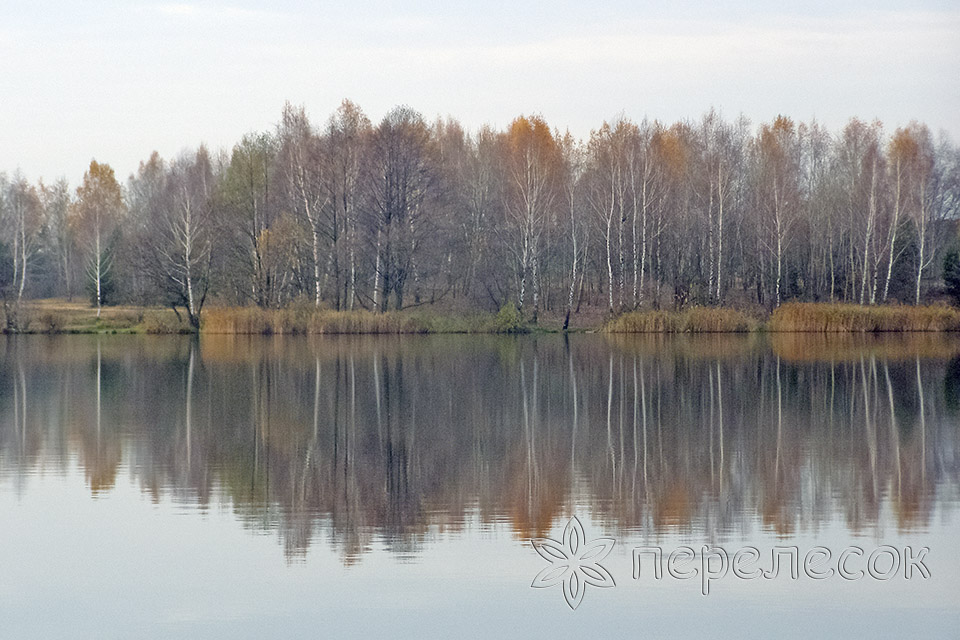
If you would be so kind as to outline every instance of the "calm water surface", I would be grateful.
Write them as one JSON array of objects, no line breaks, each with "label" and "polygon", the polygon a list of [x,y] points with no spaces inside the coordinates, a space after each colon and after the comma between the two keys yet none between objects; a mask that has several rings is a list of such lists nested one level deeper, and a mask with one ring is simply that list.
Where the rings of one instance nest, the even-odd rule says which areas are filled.
[{"label": "calm water surface", "polygon": [[[579,335],[508,338],[467,336],[296,338],[102,336],[8,337],[0,340],[0,638],[423,636],[438,637],[659,637],[665,634],[732,637],[960,637],[960,336],[832,337],[795,336],[615,337]],[[818,545],[838,554],[848,546],[928,549],[929,579],[899,571],[888,580],[790,577],[786,561],[777,578],[745,580],[729,573],[702,596],[700,579],[655,578],[649,564],[634,579],[632,549],[658,545],[666,556],[680,545],[759,549],[759,568],[770,569],[772,547],[797,546],[801,554]],[[613,537],[616,546],[602,563],[617,584],[612,588],[587,587],[577,610],[568,608],[560,586],[533,590],[530,583],[547,564],[529,540],[548,537],[560,540],[572,515],[578,517],[588,538]],[[851,570],[868,568],[866,556],[850,562]]]}]

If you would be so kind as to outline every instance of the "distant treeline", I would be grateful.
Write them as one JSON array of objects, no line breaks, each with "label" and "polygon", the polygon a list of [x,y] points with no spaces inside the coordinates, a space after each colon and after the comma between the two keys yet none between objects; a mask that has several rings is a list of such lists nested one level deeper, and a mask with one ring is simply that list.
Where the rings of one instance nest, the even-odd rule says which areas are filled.
[{"label": "distant treeline", "polygon": [[520,116],[503,131],[488,127],[470,133],[453,119],[428,122],[410,107],[395,107],[375,126],[353,102],[346,101],[323,125],[311,123],[302,107],[286,105],[275,130],[247,135],[226,153],[201,148],[165,161],[155,152],[123,183],[108,164],[92,161],[78,188],[65,182],[31,184],[18,172],[0,176],[0,278],[9,328],[23,297],[88,295],[94,305],[125,303],[180,307],[196,328],[205,302],[277,308],[296,300],[333,309],[396,309],[442,301],[446,308],[496,310],[511,303],[532,322],[545,310],[568,317],[585,305],[613,312],[643,308],[757,305],[772,309],[783,301],[920,302],[944,280],[960,289],[960,263],[952,253],[960,210],[960,149],[916,122],[887,133],[880,124],[853,119],[838,133],[781,116],[756,128],[743,118],[728,123],[712,110],[697,121],[665,123],[622,119],[603,124],[584,141],[552,128],[539,116]]}]

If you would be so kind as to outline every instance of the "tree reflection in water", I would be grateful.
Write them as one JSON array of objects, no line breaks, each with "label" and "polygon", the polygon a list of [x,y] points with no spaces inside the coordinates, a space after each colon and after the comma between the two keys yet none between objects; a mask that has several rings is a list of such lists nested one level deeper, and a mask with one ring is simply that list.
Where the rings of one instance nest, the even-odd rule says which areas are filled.
[{"label": "tree reflection in water", "polygon": [[674,530],[718,538],[764,528],[783,535],[813,530],[839,518],[853,532],[872,530],[886,517],[901,530],[924,529],[937,509],[957,500],[960,375],[960,337],[938,335],[830,337],[786,334],[767,336],[320,337],[313,338],[181,337],[7,337],[0,345],[0,481],[18,483],[39,469],[66,469],[74,462],[82,469],[92,494],[109,491],[124,468],[154,501],[166,497],[203,507],[224,498],[250,528],[277,530],[288,555],[296,558],[320,540],[336,546],[346,564],[354,562],[377,540],[397,554],[415,554],[431,536],[460,529],[475,516],[484,524],[508,523],[518,538],[542,537],[564,516],[587,509],[614,531],[647,533]]}]

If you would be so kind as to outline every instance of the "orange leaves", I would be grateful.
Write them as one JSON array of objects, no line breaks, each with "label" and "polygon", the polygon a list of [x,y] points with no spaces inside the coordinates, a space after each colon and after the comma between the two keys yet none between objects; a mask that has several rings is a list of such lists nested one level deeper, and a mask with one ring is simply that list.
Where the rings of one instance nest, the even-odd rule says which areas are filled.
[{"label": "orange leaves", "polygon": [[787,158],[796,142],[796,130],[791,119],[782,116],[778,116],[771,125],[764,124],[760,128],[758,138],[758,144],[761,157],[767,162],[777,165],[787,162]]},{"label": "orange leaves", "polygon": [[909,129],[898,128],[891,139],[889,146],[889,152],[891,159],[894,163],[898,162],[902,164],[907,164],[916,161],[919,154],[919,145]]},{"label": "orange leaves", "polygon": [[507,167],[511,175],[508,202],[508,208],[516,218],[527,220],[528,224],[546,217],[561,186],[564,166],[564,161],[560,146],[543,118],[539,116],[520,116],[512,122],[506,134]]},{"label": "orange leaves", "polygon": [[90,164],[88,171],[84,175],[83,181],[77,190],[78,200],[90,202],[95,200],[104,207],[122,208],[122,193],[112,168],[106,163],[100,164],[94,158]]},{"label": "orange leaves", "polygon": [[932,170],[933,160],[933,151],[931,137],[929,130],[926,126],[913,122],[907,127],[897,129],[893,135],[888,146],[888,155],[891,165],[907,171],[921,180]]},{"label": "orange leaves", "polygon": [[667,129],[659,128],[654,132],[652,142],[654,150],[666,172],[672,179],[680,179],[686,173],[690,157],[690,153],[688,141],[688,127],[679,123]]},{"label": "orange leaves", "polygon": [[788,136],[792,136],[795,132],[795,127],[793,121],[789,118],[779,114],[775,119],[771,129],[776,133]]},{"label": "orange leaves", "polygon": [[513,148],[521,148],[541,145],[548,146],[553,143],[553,137],[544,119],[536,115],[528,117],[521,115],[512,122],[508,131],[508,137]]},{"label": "orange leaves", "polygon": [[795,203],[798,196],[795,192],[798,188],[801,137],[792,120],[783,116],[778,116],[772,124],[761,124],[756,140],[757,159],[760,165],[761,184],[766,184],[772,192],[765,195],[780,199],[785,198]]},{"label": "orange leaves", "polygon": [[536,157],[539,163],[552,169],[558,167],[562,160],[559,147],[546,122],[540,115],[528,116],[520,116],[511,123],[507,133],[507,143],[511,160],[526,163],[532,157]]},{"label": "orange leaves", "polygon": [[125,210],[122,191],[112,168],[107,164],[92,160],[88,170],[84,175],[82,183],[77,189],[77,199],[74,205],[71,225],[84,239],[101,234],[119,222]]}]

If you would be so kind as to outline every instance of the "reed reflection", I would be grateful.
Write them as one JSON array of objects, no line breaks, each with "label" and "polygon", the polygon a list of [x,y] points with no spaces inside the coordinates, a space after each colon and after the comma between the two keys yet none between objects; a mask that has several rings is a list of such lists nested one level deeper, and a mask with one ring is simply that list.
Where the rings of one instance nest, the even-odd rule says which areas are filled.
[{"label": "reed reflection", "polygon": [[156,501],[166,496],[204,510],[214,499],[227,498],[246,527],[276,530],[289,557],[299,557],[313,544],[333,544],[347,563],[355,562],[377,540],[397,554],[414,557],[438,533],[461,530],[476,514],[483,523],[508,523],[518,538],[541,536],[563,515],[587,509],[614,529],[654,535],[685,531],[714,539],[765,529],[787,537],[840,519],[852,532],[892,526],[905,530],[925,529],[938,509],[949,509],[957,501],[960,376],[960,337],[830,338],[784,335],[693,337],[386,337],[296,338],[26,337],[4,339],[0,364],[0,482],[28,496],[30,477],[41,470],[65,472],[73,463],[83,469],[92,497],[111,489],[125,472]]}]

